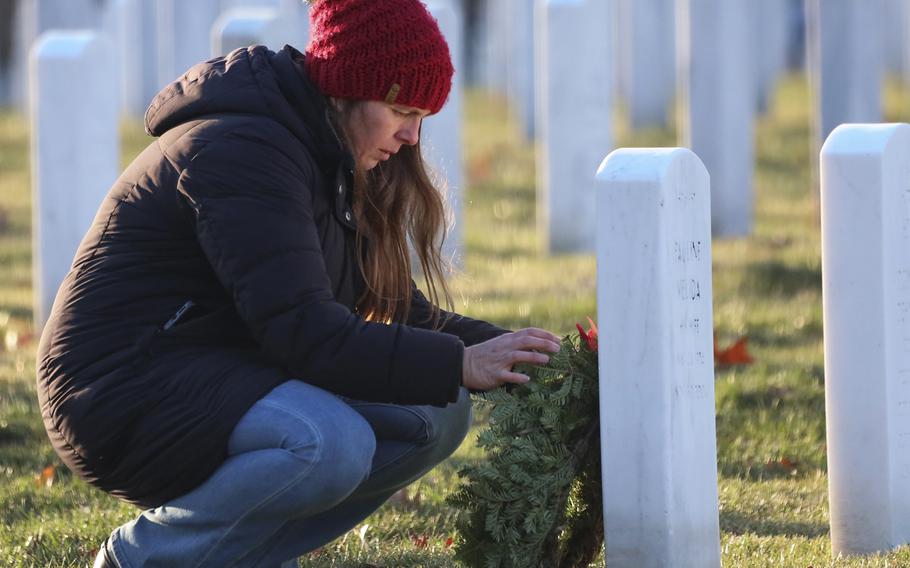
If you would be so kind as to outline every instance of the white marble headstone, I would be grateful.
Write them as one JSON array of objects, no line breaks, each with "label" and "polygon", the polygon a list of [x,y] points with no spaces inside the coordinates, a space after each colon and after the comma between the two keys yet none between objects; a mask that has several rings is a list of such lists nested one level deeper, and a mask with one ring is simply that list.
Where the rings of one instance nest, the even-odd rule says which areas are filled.
[{"label": "white marble headstone", "polygon": [[612,122],[612,68],[609,55],[611,47],[608,19],[610,3],[605,0],[543,0],[536,12],[536,83],[537,125],[540,138],[540,150],[537,161],[537,227],[544,249],[551,253],[590,252],[594,250],[592,238],[595,226],[593,169],[613,147]]},{"label": "white marble headstone", "polygon": [[720,564],[714,390],[709,175],[699,159],[687,148],[619,149],[607,156],[597,172],[597,287],[601,439],[606,564],[611,568],[718,568]]},{"label": "white marble headstone", "polygon": [[177,79],[193,65],[209,59],[211,50],[209,34],[215,21],[221,12],[220,0],[157,0],[157,11],[158,82],[165,85]]},{"label": "white marble headstone", "polygon": [[910,4],[906,0],[884,0],[884,10],[883,14],[885,30],[884,45],[884,61],[887,71],[906,78],[910,78],[905,74],[907,70],[907,56],[910,48]]},{"label": "white marble headstone", "polygon": [[[28,68],[30,51],[34,43],[40,35],[49,30],[57,30],[98,29],[102,18],[103,3],[96,0],[11,0],[16,4],[11,38],[11,65],[9,77],[10,82],[9,87],[10,101],[24,111],[28,111]],[[0,86],[0,91],[6,89]]]},{"label": "white marble headstone", "polygon": [[79,243],[91,224],[96,210],[118,173],[119,147],[116,75],[108,72],[114,65],[113,47],[102,36],[89,32],[63,32],[51,31],[42,35],[33,47],[30,63],[30,79],[33,191],[33,229],[35,316],[36,327],[41,328],[47,319],[58,288],[70,268]]},{"label": "white marble headstone", "polygon": [[807,49],[810,77],[813,88],[817,148],[837,126],[844,123],[874,123],[881,119],[884,41],[883,24],[884,0],[806,0],[807,28]]},{"label": "white marble headstone", "polygon": [[675,53],[674,0],[618,0],[618,11],[621,21],[618,40],[622,43],[619,51],[621,60],[619,66],[623,76],[621,81],[623,98],[633,127],[666,126],[669,122],[669,115],[675,95]]},{"label": "white marble headstone", "polygon": [[436,20],[448,44],[455,69],[450,93],[447,101],[440,112],[425,119],[422,124],[422,138],[421,147],[428,162],[445,186],[447,205],[452,221],[444,245],[443,254],[457,267],[463,265],[462,209],[461,205],[464,188],[464,171],[462,145],[463,101],[463,63],[461,55],[461,23],[460,16],[450,4],[445,2],[432,2],[427,5],[431,14]]},{"label": "white marble headstone", "polygon": [[834,129],[820,152],[826,421],[831,537],[834,554],[859,554],[885,551],[910,541],[910,255],[910,124],[848,124]]},{"label": "white marble headstone", "polygon": [[683,102],[680,106],[680,131],[682,143],[698,155],[710,173],[712,182],[711,200],[712,230],[715,236],[745,236],[751,232],[753,223],[754,121],[755,102],[754,81],[754,65],[749,65],[752,43],[749,28],[749,6],[753,0],[677,0],[678,75]]},{"label": "white marble headstone", "polygon": [[111,0],[106,4],[103,29],[114,45],[115,68],[119,73],[119,99],[121,112],[134,119],[141,119],[152,99],[164,85],[159,79],[158,66],[158,44],[156,7],[155,0]]},{"label": "white marble headstone", "polygon": [[533,140],[535,134],[534,83],[535,68],[534,63],[534,0],[507,0],[510,12],[508,23],[509,51],[508,66],[508,94],[513,112],[519,119],[526,139]]},{"label": "white marble headstone", "polygon": [[222,13],[214,23],[211,30],[211,53],[213,57],[225,55],[237,48],[246,47],[253,45],[263,45],[273,50],[280,49],[280,39],[284,24],[280,21],[279,12],[276,8],[259,7],[249,8],[232,8]]},{"label": "white marble headstone", "polygon": [[751,11],[750,29],[753,47],[752,56],[755,63],[755,86],[757,110],[762,113],[767,111],[779,79],[786,67],[787,36],[790,23],[787,18],[788,14],[787,0],[763,0],[759,2],[753,2],[749,7]]},{"label": "white marble headstone", "polygon": [[481,58],[479,62],[481,66],[481,82],[487,89],[502,94],[506,93],[508,85],[509,44],[507,35],[510,17],[509,8],[509,2],[502,0],[482,2],[482,35]]}]

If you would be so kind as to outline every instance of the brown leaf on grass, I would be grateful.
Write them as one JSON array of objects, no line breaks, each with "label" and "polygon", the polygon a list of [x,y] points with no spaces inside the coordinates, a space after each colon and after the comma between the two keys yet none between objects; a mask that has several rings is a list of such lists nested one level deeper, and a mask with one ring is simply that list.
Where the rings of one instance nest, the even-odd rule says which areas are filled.
[{"label": "brown leaf on grass", "polygon": [[793,461],[787,457],[781,457],[779,460],[769,459],[764,466],[767,471],[780,471],[788,473],[791,475],[795,475],[798,470],[798,462]]},{"label": "brown leaf on grass", "polygon": [[715,365],[719,367],[724,367],[736,365],[747,365],[753,363],[754,359],[748,351],[748,336],[742,336],[731,346],[724,349],[719,348],[716,337],[714,339],[714,351]]},{"label": "brown leaf on grass", "polygon": [[52,466],[48,466],[44,468],[40,474],[35,476],[36,487],[40,489],[42,486],[48,488],[52,486],[54,482],[55,472],[55,468]]},{"label": "brown leaf on grass", "polygon": [[420,549],[424,549],[428,547],[429,541],[428,536],[424,535],[412,535],[411,538],[416,547]]}]

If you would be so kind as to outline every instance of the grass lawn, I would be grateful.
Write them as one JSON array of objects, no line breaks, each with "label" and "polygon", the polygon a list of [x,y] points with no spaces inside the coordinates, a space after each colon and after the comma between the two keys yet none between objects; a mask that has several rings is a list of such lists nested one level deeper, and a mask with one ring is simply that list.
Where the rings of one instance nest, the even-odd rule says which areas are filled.
[{"label": "grass lawn", "polygon": [[[872,558],[832,559],[828,529],[824,410],[820,246],[817,197],[811,186],[807,88],[801,76],[784,80],[767,115],[757,122],[756,223],[752,237],[714,242],[714,325],[721,345],[747,334],[756,362],[750,366],[717,371],[716,386],[721,545],[725,567],[887,567],[910,566],[910,547]],[[111,529],[137,512],[73,478],[59,462],[46,440],[35,398],[34,378],[36,341],[31,324],[31,272],[28,132],[24,116],[0,112],[0,517],[0,567],[85,566]],[[548,258],[536,252],[533,147],[523,142],[502,101],[474,92],[467,98],[465,140],[467,171],[465,271],[453,280],[456,309],[512,329],[532,325],[566,334],[595,311],[595,263],[592,255],[571,255]],[[454,536],[454,512],[443,500],[455,488],[459,465],[482,458],[471,436],[454,456],[343,538],[301,560],[301,566],[454,566],[448,539]],[[618,146],[674,146],[674,132],[658,130],[631,133],[620,117],[617,122]],[[886,120],[910,122],[910,93],[891,82],[886,90]],[[148,141],[137,124],[124,125],[123,164],[127,163]],[[482,425],[484,413],[479,411],[474,435]]]}]

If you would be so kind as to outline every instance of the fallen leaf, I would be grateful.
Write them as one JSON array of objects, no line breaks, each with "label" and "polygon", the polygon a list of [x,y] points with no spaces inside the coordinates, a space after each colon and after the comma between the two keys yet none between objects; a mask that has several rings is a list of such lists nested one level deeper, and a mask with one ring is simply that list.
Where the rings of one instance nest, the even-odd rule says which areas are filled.
[{"label": "fallen leaf", "polygon": [[754,358],[749,354],[747,346],[748,340],[748,336],[742,336],[731,346],[725,349],[720,349],[718,346],[716,336],[714,340],[714,356],[716,365],[722,367],[736,365],[744,365],[754,363]]},{"label": "fallen leaf", "polygon": [[454,543],[454,538],[452,537],[448,537],[445,542],[445,548],[450,548]]},{"label": "fallen leaf", "polygon": [[49,488],[53,485],[54,482],[55,470],[53,466],[46,466],[39,475],[35,476],[36,487],[40,488],[43,486]]},{"label": "fallen leaf", "polygon": [[417,548],[423,549],[428,547],[429,538],[425,535],[416,536],[418,535],[412,535],[411,537],[413,542]]},{"label": "fallen leaf", "polygon": [[793,461],[787,457],[783,457],[777,460],[769,459],[765,464],[765,469],[772,471],[784,471],[794,476],[798,471],[798,462]]}]

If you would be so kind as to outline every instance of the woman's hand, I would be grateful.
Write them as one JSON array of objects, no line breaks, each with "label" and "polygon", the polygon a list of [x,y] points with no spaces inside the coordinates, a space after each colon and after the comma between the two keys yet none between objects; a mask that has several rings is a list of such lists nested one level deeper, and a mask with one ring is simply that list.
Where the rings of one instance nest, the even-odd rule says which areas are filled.
[{"label": "woman's hand", "polygon": [[505,383],[523,384],[531,380],[527,375],[513,372],[511,367],[519,362],[540,365],[548,364],[549,356],[542,352],[554,353],[560,350],[560,339],[551,333],[537,328],[526,328],[515,332],[505,334],[465,349],[463,369],[463,385],[470,390],[486,391],[500,386]]}]

